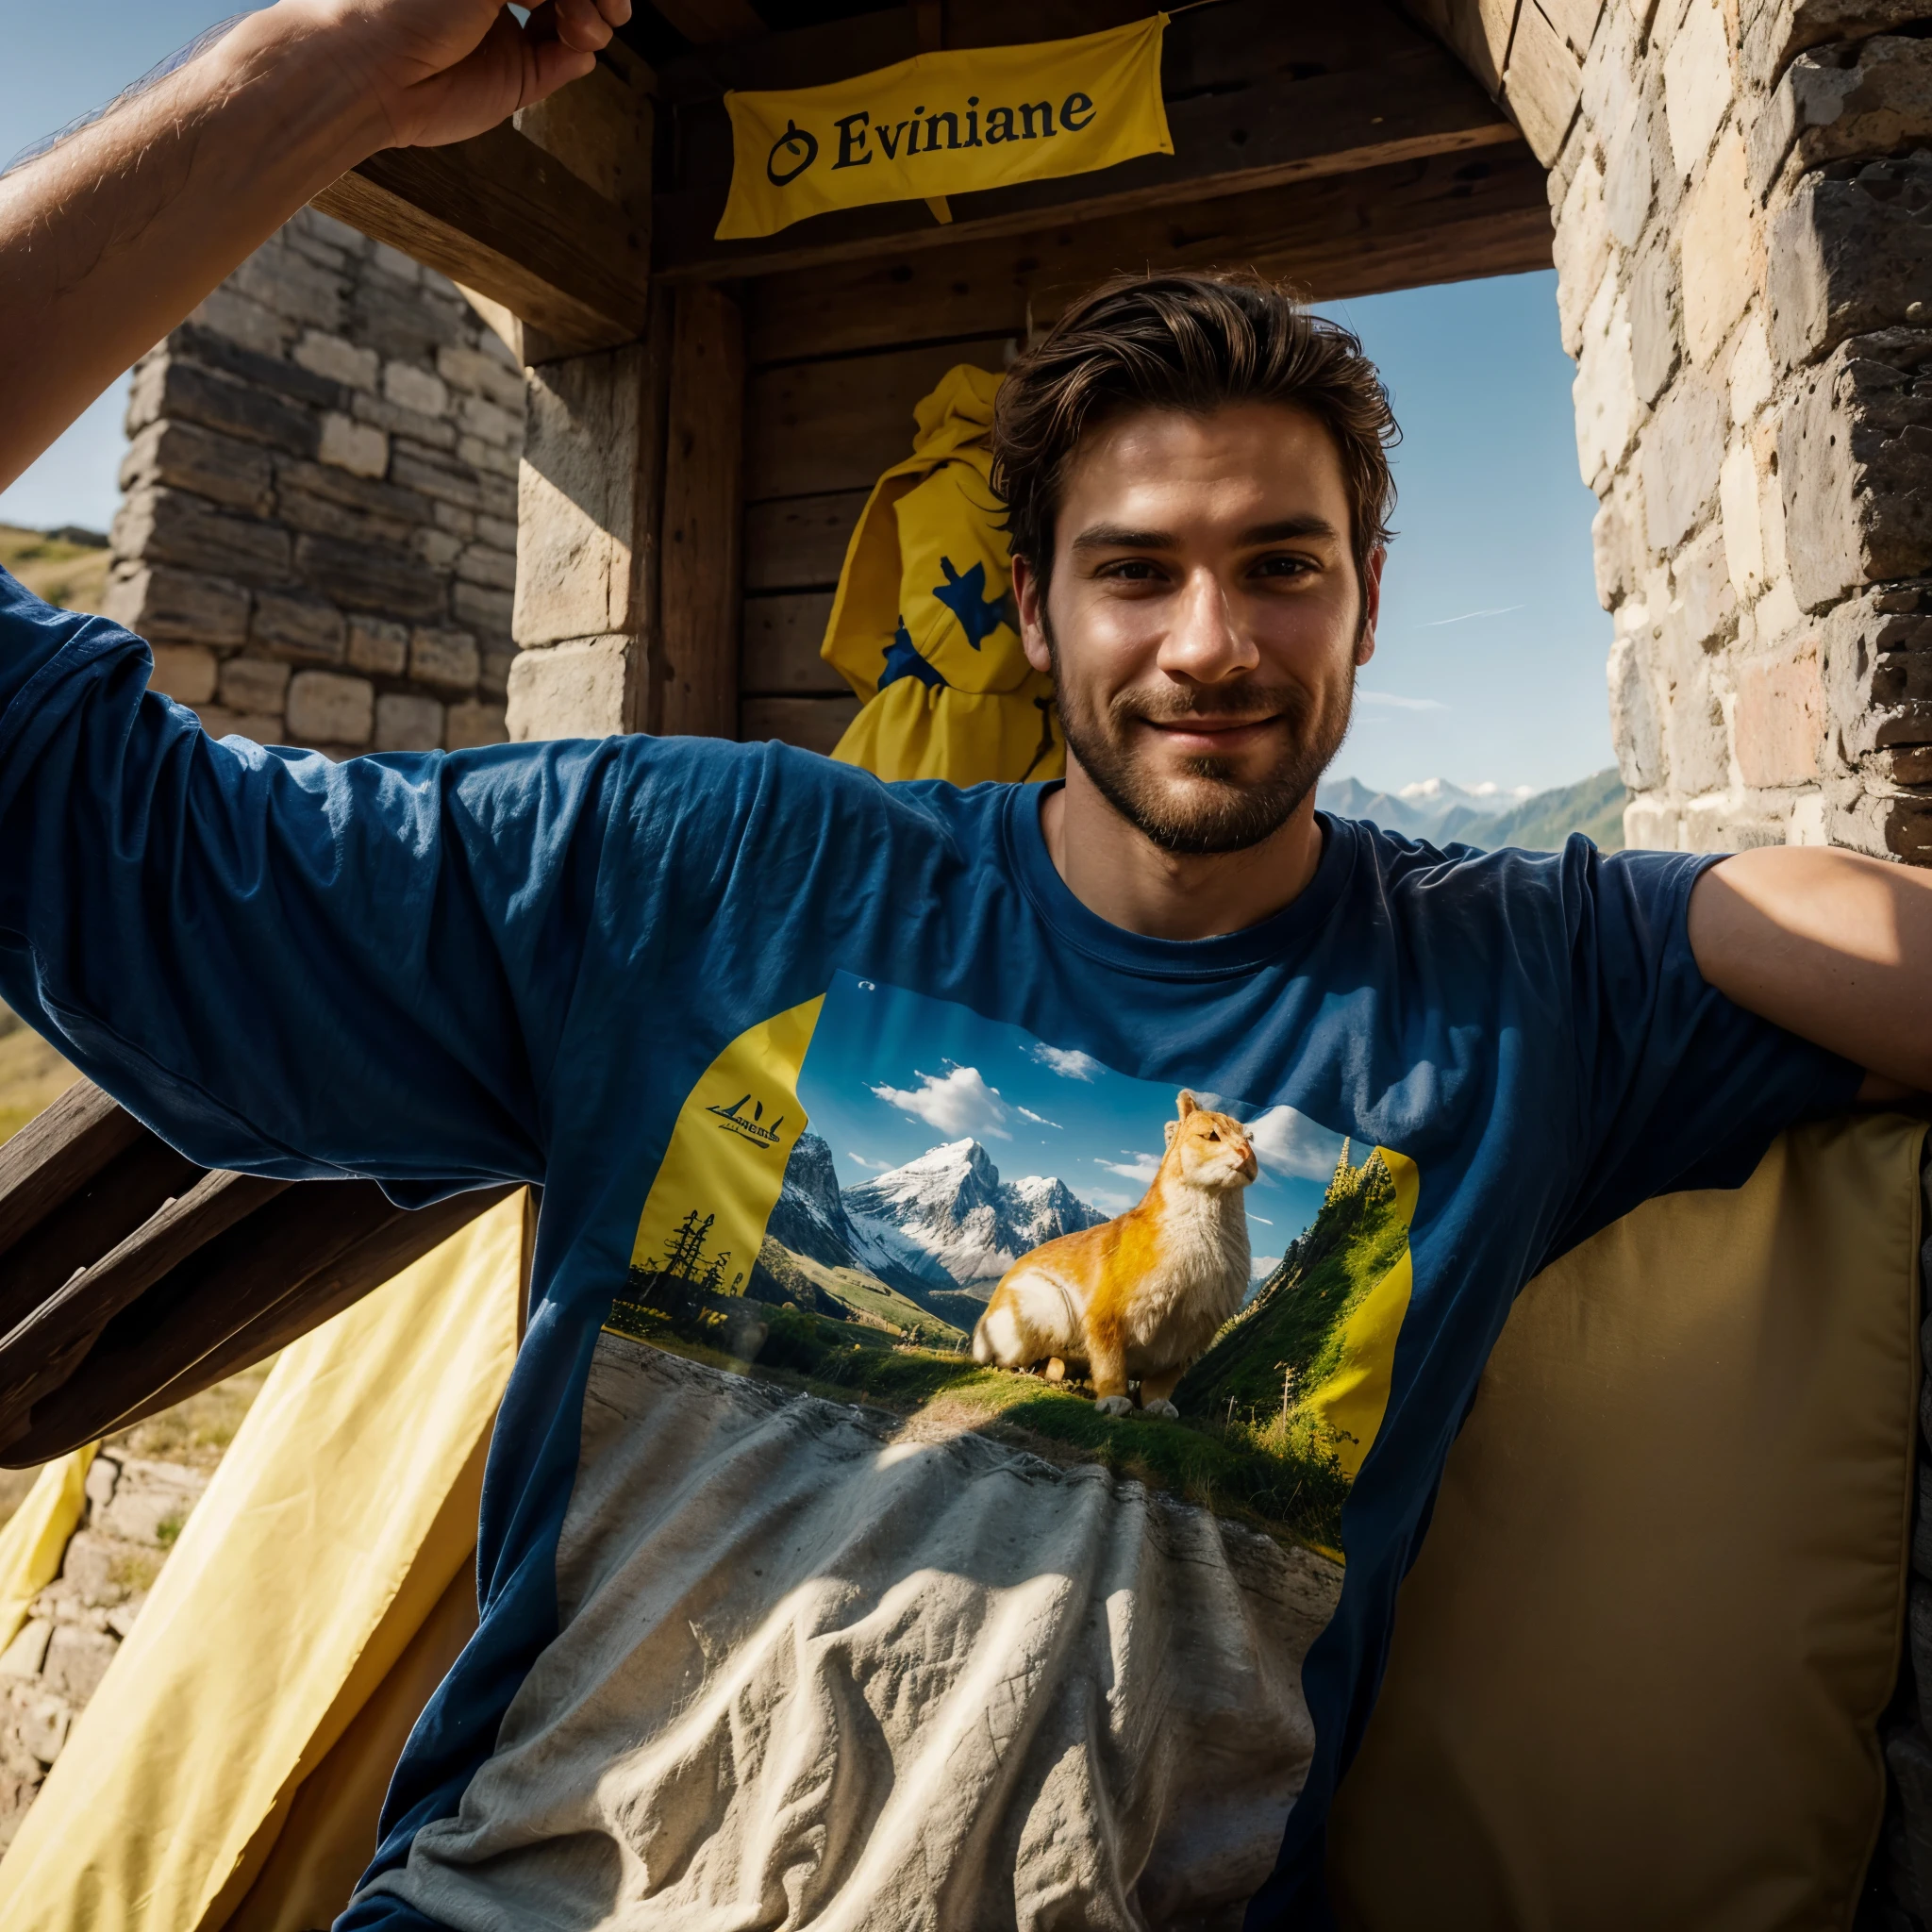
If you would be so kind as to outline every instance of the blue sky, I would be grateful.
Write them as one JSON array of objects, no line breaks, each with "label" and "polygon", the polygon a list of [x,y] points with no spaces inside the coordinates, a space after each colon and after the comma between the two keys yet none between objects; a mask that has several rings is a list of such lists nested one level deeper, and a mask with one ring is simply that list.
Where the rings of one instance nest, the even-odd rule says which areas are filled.
[{"label": "blue sky", "polygon": [[[1103,1215],[1119,1213],[1140,1202],[1160,1161],[1166,1123],[1176,1113],[1177,1088],[1129,1078],[1076,1049],[1062,1048],[954,1004],[840,974],[825,999],[797,1088],[813,1130],[828,1142],[841,1187],[850,1187],[946,1143],[971,1138],[984,1146],[1004,1180],[1053,1175]],[[1255,1264],[1263,1274],[1317,1212],[1341,1151],[1341,1138],[1285,1107],[1263,1108],[1225,1101],[1224,1109],[1250,1122],[1261,1173],[1245,1196]]]},{"label": "blue sky", "polygon": [[[1558,341],[1553,271],[1328,305],[1359,332],[1385,373],[1406,437],[1394,458],[1400,495],[1377,657],[1363,675],[1355,727],[1334,769],[1385,790],[1426,777],[1538,789],[1569,782],[1611,763],[1603,671],[1611,630],[1594,597],[1590,536],[1594,500],[1577,477],[1570,391],[1573,369]],[[8,85],[0,96],[0,157],[9,157],[110,97],[208,26],[239,10],[227,0],[65,0],[57,8],[0,0]],[[115,508],[125,390],[116,388],[0,500],[0,520],[42,527],[69,522],[105,528]]]}]

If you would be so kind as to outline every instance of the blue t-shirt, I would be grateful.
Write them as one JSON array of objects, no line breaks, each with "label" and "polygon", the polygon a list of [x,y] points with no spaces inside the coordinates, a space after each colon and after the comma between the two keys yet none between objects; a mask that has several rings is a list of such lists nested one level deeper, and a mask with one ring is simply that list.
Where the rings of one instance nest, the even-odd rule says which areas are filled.
[{"label": "blue t-shirt", "polygon": [[[741,1732],[728,1774],[705,1758],[709,1825],[676,1811],[676,1750],[651,1754],[730,1671],[757,1674],[760,1631],[811,1599],[811,1652],[870,1644],[832,1757],[886,1764],[908,1790],[909,1757],[962,1697],[989,1726],[982,1633],[1024,1600],[1043,1657],[989,1762],[974,1828],[947,1854],[980,1889],[1111,1887],[1206,1922],[1318,1923],[1324,1816],[1372,1708],[1400,1580],[1417,1550],[1444,1459],[1516,1291],[1543,1264],[1657,1191],[1740,1183],[1785,1125],[1852,1100],[1858,1070],[1740,1009],[1701,978],[1685,934],[1695,856],[1444,852],[1331,817],[1317,874],[1296,901],[1245,931],[1183,943],[1120,930],[1076,902],[1047,857],[1036,788],[896,785],[783,746],[625,738],[351,760],[210,740],[189,712],[147,691],[147,648],[113,624],[50,610],[0,573],[0,995],[113,1095],[199,1163],[288,1177],[373,1175],[405,1205],[506,1179],[544,1188],[527,1329],[491,1450],[479,1529],[480,1629],[418,1724],[390,1790],[377,1865],[345,1924],[456,1924],[464,1890],[569,1864],[543,1836],[642,1834],[595,1882],[688,1905],[733,1781],[758,1782]],[[1243,1269],[1229,1320],[1174,1389],[1177,1414],[1099,1415],[1067,1345],[1063,1382],[975,1359],[968,1345],[1002,1276],[1097,1253],[1078,1238],[1176,1188],[1190,1107],[1237,1122],[1258,1171],[1199,1199]],[[689,1565],[711,1524],[710,1594],[740,1620],[661,1710],[610,1657],[644,1656],[712,1612],[648,1602],[666,1564]],[[1148,1796],[1136,1696],[1213,1740],[1245,1706],[1269,1707],[1214,1792],[1214,1818],[1182,1827],[1187,1767]],[[1200,1619],[1226,1614],[1256,1648],[1212,1695],[1120,1607],[1160,1594],[1181,1549]],[[818,1821],[786,1855],[822,1908],[891,1835],[882,1810],[846,1838]],[[1119,1588],[1077,1613],[1039,1593],[1058,1536],[1080,1567],[1124,1562]],[[615,1755],[652,1768],[650,1796],[590,1820],[585,1792]],[[1067,1866],[1041,1847],[1126,1804],[1145,1826]],[[899,1671],[924,1591],[953,1606],[944,1642]],[[532,1799],[528,1764],[596,1757],[569,1795]],[[741,1510],[805,1468],[793,1501],[747,1545]],[[570,1734],[571,1713],[603,1699],[599,1730]],[[571,1625],[600,1632],[594,1666]]]}]

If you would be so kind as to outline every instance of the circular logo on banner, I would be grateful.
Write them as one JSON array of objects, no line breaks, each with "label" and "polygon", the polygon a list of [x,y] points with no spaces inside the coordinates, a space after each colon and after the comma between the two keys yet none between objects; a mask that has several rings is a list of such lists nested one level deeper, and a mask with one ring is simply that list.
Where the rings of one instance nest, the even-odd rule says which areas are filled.
[{"label": "circular logo on banner", "polygon": [[[810,132],[797,128],[789,116],[787,128],[774,143],[768,157],[767,167],[768,179],[776,187],[786,186],[808,168],[818,156],[819,142]],[[781,173],[779,165],[780,154],[801,156]]]}]

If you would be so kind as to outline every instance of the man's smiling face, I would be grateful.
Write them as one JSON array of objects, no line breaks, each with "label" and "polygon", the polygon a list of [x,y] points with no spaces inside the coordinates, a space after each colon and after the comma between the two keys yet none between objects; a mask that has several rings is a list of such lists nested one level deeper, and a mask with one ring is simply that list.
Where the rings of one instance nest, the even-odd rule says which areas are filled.
[{"label": "man's smiling face", "polygon": [[1295,408],[1266,402],[1230,405],[1205,416],[1145,407],[1108,419],[1080,442],[1068,464],[1058,507],[1051,579],[1043,597],[1038,575],[1016,558],[1014,578],[1028,659],[1053,675],[1070,752],[1111,806],[1162,850],[1197,854],[1241,851],[1262,842],[1292,816],[1340,746],[1349,723],[1355,672],[1373,653],[1382,557],[1373,552],[1364,584],[1353,562],[1349,499],[1336,445],[1319,422]]}]

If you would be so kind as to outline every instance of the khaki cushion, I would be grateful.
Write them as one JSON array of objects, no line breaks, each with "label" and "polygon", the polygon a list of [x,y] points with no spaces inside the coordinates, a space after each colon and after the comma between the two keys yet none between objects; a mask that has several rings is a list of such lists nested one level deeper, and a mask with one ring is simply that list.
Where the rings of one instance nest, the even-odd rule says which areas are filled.
[{"label": "khaki cushion", "polygon": [[1907,1570],[1917,1366],[1920,1123],[1885,1116],[1805,1126],[1780,1139],[1745,1187],[1653,1200],[1541,1274],[1520,1295],[1451,1456],[1423,1554],[1403,1587],[1386,1681],[1361,1751],[1339,1792],[1330,1836],[1329,1879],[1342,1925],[1367,1932],[1747,1932],[1846,1925],[1879,1825],[1884,1783],[1875,1726],[1897,1679]]}]

